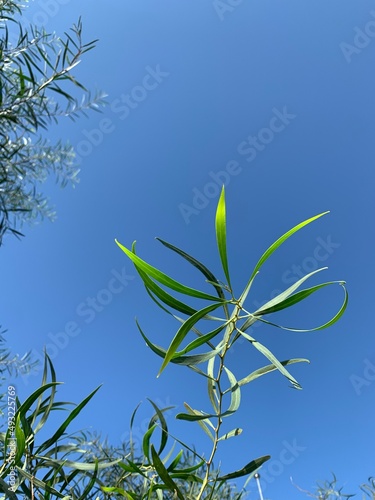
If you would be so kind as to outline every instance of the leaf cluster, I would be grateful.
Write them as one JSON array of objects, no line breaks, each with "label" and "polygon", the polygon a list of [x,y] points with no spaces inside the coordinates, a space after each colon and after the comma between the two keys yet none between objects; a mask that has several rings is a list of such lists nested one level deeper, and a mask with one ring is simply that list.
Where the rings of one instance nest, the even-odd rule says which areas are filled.
[{"label": "leaf cluster", "polygon": [[[264,345],[248,333],[249,328],[257,321],[289,331],[303,332],[322,330],[334,324],[343,314],[347,305],[348,295],[343,281],[329,281],[301,289],[306,280],[327,268],[319,269],[308,274],[257,310],[251,312],[247,310],[246,301],[253,283],[261,268],[276,250],[288,239],[299,230],[328,213],[319,214],[298,224],[280,237],[264,252],[255,266],[243,291],[236,295],[232,288],[227,252],[225,191],[223,187],[216,211],[215,228],[218,251],[226,282],[222,282],[203,263],[179,248],[163,240],[157,238],[166,248],[176,253],[201,273],[209,285],[213,287],[213,294],[192,288],[176,280],[143,260],[137,255],[135,241],[130,250],[116,240],[117,244],[133,263],[149,295],[162,310],[175,318],[179,325],[175,334],[166,349],[152,342],[142,329],[137,320],[137,326],[143,338],[152,351],[162,359],[158,377],[170,363],[185,366],[204,378],[207,385],[208,398],[212,408],[208,411],[197,410],[185,402],[186,413],[179,413],[176,418],[182,420],[197,422],[212,442],[211,454],[206,461],[206,474],[197,500],[202,498],[210,484],[210,471],[214,457],[220,442],[240,435],[243,429],[237,428],[222,432],[223,420],[232,415],[239,409],[241,401],[241,390],[243,386],[268,373],[277,370],[297,389],[301,389],[301,385],[289,371],[289,366],[296,363],[309,361],[303,358],[280,360]],[[335,284],[340,285],[345,293],[342,305],[330,320],[314,328],[308,329],[299,329],[282,326],[266,319],[269,315],[293,306],[322,289]],[[248,345],[261,353],[270,364],[256,369],[240,380],[227,365],[227,354],[239,339],[246,341]],[[220,476],[217,480],[229,480],[254,473],[270,457],[266,455],[251,461],[240,470]],[[180,295],[202,301],[206,304],[198,310],[187,302],[180,300]],[[166,487],[168,484],[168,476],[165,472],[162,476]],[[205,324],[213,322],[215,326],[206,328]],[[205,370],[201,368],[202,363],[207,365]],[[170,292],[177,292],[179,296],[174,295]]]},{"label": "leaf cluster", "polygon": [[22,17],[24,6],[16,2],[0,2],[0,245],[4,234],[8,231],[18,236],[22,235],[17,228],[17,223],[24,221],[37,221],[45,217],[53,219],[55,213],[50,207],[46,198],[38,191],[37,186],[53,174],[60,185],[75,184],[78,179],[79,169],[76,164],[74,151],[72,145],[59,142],[52,144],[40,134],[41,130],[47,131],[50,125],[57,122],[60,117],[67,116],[73,119],[90,109],[98,111],[103,102],[104,94],[98,92],[93,96],[73,74],[73,70],[79,63],[84,54],[93,49],[97,40],[87,43],[83,43],[81,18],[63,37],[48,33],[43,29],[24,23]]}]

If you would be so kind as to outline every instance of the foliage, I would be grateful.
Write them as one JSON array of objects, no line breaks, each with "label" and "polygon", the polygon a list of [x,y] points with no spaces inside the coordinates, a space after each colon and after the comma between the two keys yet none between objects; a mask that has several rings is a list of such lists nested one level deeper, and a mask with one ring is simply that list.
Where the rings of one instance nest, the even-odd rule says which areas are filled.
[{"label": "foliage", "polygon": [[[17,227],[24,221],[37,221],[46,216],[52,220],[55,215],[47,200],[38,190],[38,186],[53,174],[62,188],[69,183],[74,186],[78,179],[79,170],[74,159],[74,151],[71,145],[59,142],[52,144],[40,134],[40,130],[47,130],[48,124],[57,123],[59,117],[68,116],[73,119],[88,109],[98,110],[99,105],[103,103],[103,95],[99,93],[92,97],[83,85],[73,76],[72,71],[80,62],[81,56],[93,48],[97,40],[83,44],[81,20],[62,38],[31,25],[25,25],[22,15],[25,6],[12,0],[0,2],[0,246],[5,232],[21,235]],[[80,102],[74,97],[69,89],[72,85],[84,93]]]},{"label": "foliage", "polygon": [[[73,435],[67,435],[66,432],[71,423],[81,412],[99,388],[93,391],[79,404],[70,409],[73,403],[56,401],[56,395],[58,384],[54,369],[50,359],[46,354],[46,359],[41,384],[22,404],[18,398],[14,386],[8,386],[6,397],[7,407],[7,423],[2,421],[0,437],[1,444],[0,459],[0,491],[6,494],[0,498],[17,499],[16,493],[22,494],[29,499],[42,499],[62,498],[74,500],[85,499],[94,487],[99,470],[112,465],[118,461],[107,462],[102,456],[91,463],[82,459],[87,451],[79,446],[82,440]],[[47,423],[51,422],[54,413],[63,411],[69,413],[51,436],[42,442],[38,440]]]},{"label": "foliage", "polygon": [[[323,215],[319,215],[300,223],[282,236],[266,250],[257,263],[242,293],[237,298],[232,290],[226,247],[226,218],[225,195],[223,188],[216,212],[216,232],[218,248],[226,283],[219,281],[210,270],[197,260],[170,243],[160,240],[162,244],[185,259],[202,273],[217,295],[213,295],[182,284],[148,264],[137,256],[134,243],[130,250],[118,243],[120,247],[133,262],[149,294],[161,309],[172,315],[180,323],[176,333],[167,349],[155,344],[147,337],[137,322],[141,334],[148,345],[162,360],[160,375],[170,362],[185,366],[204,378],[208,391],[208,398],[212,408],[209,412],[197,411],[185,402],[186,413],[178,413],[177,419],[198,423],[213,443],[208,457],[170,434],[165,415],[170,408],[160,408],[150,400],[154,412],[143,436],[141,451],[136,451],[133,438],[121,448],[113,448],[86,433],[66,434],[70,425],[97,392],[98,387],[77,406],[56,400],[58,384],[52,362],[46,354],[41,386],[21,404],[12,385],[8,387],[8,425],[0,435],[1,442],[0,491],[8,498],[15,499],[21,494],[30,499],[43,499],[88,500],[112,498],[170,500],[239,500],[244,497],[245,488],[239,492],[231,487],[230,480],[247,476],[251,478],[270,457],[266,455],[252,460],[239,470],[227,474],[214,466],[214,459],[221,441],[240,435],[241,429],[224,429],[225,420],[239,409],[241,398],[241,388],[265,374],[277,370],[298,390],[302,387],[288,370],[293,363],[308,361],[302,358],[279,361],[271,351],[246,332],[256,320],[287,330],[301,331],[274,324],[264,317],[284,309],[299,302],[328,285],[339,284],[344,290],[343,304],[331,320],[308,331],[323,329],[335,323],[344,313],[347,303],[347,293],[343,282],[326,282],[297,291],[306,280],[323,269],[309,274],[254,312],[248,312],[245,303],[253,282],[261,267],[279,246],[300,229]],[[239,380],[227,365],[227,355],[233,345],[242,338],[265,356],[270,364],[254,370],[247,376]],[[165,287],[191,297],[210,302],[199,310],[171,295]],[[55,420],[54,414],[63,411],[68,413],[52,434],[46,426]],[[130,424],[131,431],[137,415],[138,406],[133,413]],[[203,328],[200,324],[214,321],[216,326]],[[223,317],[214,315],[220,308]],[[52,437],[46,439],[42,437],[46,432]],[[199,365],[204,363],[206,367],[205,372]],[[187,340],[193,332],[195,338]],[[221,339],[211,342],[221,334]],[[180,313],[188,317],[182,319]]]},{"label": "foliage", "polygon": [[[198,423],[213,443],[208,458],[204,458],[195,451],[193,453],[205,468],[205,473],[197,495],[191,497],[196,500],[213,498],[212,494],[225,481],[253,474],[271,457],[267,455],[252,460],[239,470],[226,474],[219,473],[214,479],[211,474],[213,461],[221,441],[241,435],[242,429],[223,429],[224,421],[240,408],[242,387],[269,372],[277,370],[298,390],[302,387],[289,371],[290,364],[309,361],[302,358],[281,361],[265,346],[246,332],[256,321],[290,331],[317,331],[333,325],[345,311],[348,298],[343,281],[330,281],[297,291],[308,279],[327,268],[319,269],[306,275],[279,295],[255,311],[249,312],[244,305],[252,285],[262,266],[278,247],[296,232],[325,214],[320,214],[300,223],[283,235],[266,250],[257,263],[242,293],[235,295],[231,285],[226,242],[226,213],[224,186],[217,207],[215,223],[217,246],[226,282],[219,281],[205,265],[179,248],[158,238],[163,245],[183,258],[199,271],[213,288],[216,296],[182,284],[138,257],[135,242],[129,250],[116,240],[117,244],[132,261],[150,296],[161,309],[174,317],[180,325],[167,349],[155,344],[146,336],[137,320],[137,327],[146,343],[162,360],[158,376],[165,370],[170,362],[187,367],[202,377],[207,385],[208,397],[212,409],[204,412],[193,408],[185,402],[186,413],[178,413],[177,419]],[[344,291],[344,299],[339,311],[327,322],[310,330],[285,327],[269,321],[265,317],[294,305],[323,288],[338,283]],[[146,461],[143,465],[151,471],[154,482],[148,481],[149,493],[156,488],[173,491],[174,498],[185,498],[174,478],[174,464],[179,455],[173,458],[168,454],[162,457],[168,433],[162,415],[155,408],[158,418],[145,434],[143,448]],[[239,381],[227,364],[227,353],[241,338],[266,357],[270,364],[257,369]],[[205,302],[204,308],[197,309],[174,296],[165,289]],[[162,440],[158,449],[150,445],[150,438],[157,426],[161,428]],[[129,472],[142,474],[130,464]],[[215,326],[205,328],[202,323],[214,322]],[[205,372],[198,366],[203,363],[207,364]],[[219,309],[223,315],[217,317]],[[190,448],[179,441],[186,449]],[[188,318],[182,319],[180,313]]]},{"label": "foliage", "polygon": [[[347,494],[343,493],[343,487],[339,487],[337,484],[337,479],[334,473],[331,480],[327,480],[321,483],[317,483],[316,489],[314,492],[310,492],[301,488],[297,486],[297,488],[308,496],[317,500],[342,500],[354,497],[357,495],[355,494]],[[363,494],[361,498],[364,500],[368,499],[375,500],[375,478],[370,477],[367,483],[361,485],[360,488]]]}]

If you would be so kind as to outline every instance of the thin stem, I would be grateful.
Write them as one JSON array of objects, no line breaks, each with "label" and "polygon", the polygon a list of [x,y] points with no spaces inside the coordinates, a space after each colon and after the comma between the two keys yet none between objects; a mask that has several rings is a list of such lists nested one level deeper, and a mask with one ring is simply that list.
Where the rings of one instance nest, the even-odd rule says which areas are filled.
[{"label": "thin stem", "polygon": [[212,465],[218,446],[220,430],[222,423],[222,416],[223,397],[225,394],[221,387],[221,377],[223,373],[225,365],[225,357],[231,346],[231,338],[233,333],[236,332],[236,322],[238,321],[240,312],[242,308],[238,301],[235,301],[236,305],[229,323],[228,326],[228,330],[225,334],[227,338],[226,342],[219,356],[220,362],[217,377],[215,380],[216,385],[217,403],[217,423],[214,434],[214,440],[210,456],[206,463],[206,471],[200,491],[197,497],[197,500],[201,500],[204,492],[209,482],[209,478]]}]

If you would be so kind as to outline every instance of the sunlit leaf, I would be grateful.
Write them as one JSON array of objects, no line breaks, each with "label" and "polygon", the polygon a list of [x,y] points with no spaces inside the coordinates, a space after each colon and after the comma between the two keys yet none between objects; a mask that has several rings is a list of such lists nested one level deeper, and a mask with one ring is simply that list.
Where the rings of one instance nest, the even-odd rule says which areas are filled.
[{"label": "sunlit leaf", "polygon": [[257,469],[268,460],[272,457],[268,455],[256,459],[247,464],[245,467],[232,473],[227,474],[218,478],[218,480],[222,480],[226,481],[232,479],[239,478],[237,477],[242,477],[251,473]]},{"label": "sunlit leaf", "polygon": [[121,244],[116,240],[115,241],[116,243],[123,251],[133,262],[135,265],[147,274],[152,277],[157,281],[180,293],[191,296],[207,300],[222,301],[219,297],[216,297],[194,289],[186,286],[173,279],[147,263],[141,259],[136,255]]},{"label": "sunlit leaf", "polygon": [[158,375],[159,376],[171,360],[180,345],[193,326],[208,313],[218,308],[221,304],[216,303],[208,306],[199,311],[186,320],[181,326],[175,335],[168,349]]},{"label": "sunlit leaf", "polygon": [[225,189],[223,185],[217,208],[215,221],[215,225],[217,244],[222,265],[229,287],[231,287],[230,280],[227,255],[226,230],[226,217],[225,194]]},{"label": "sunlit leaf", "polygon": [[239,435],[242,433],[242,429],[240,428],[236,428],[222,436],[217,440],[220,441],[226,440]]},{"label": "sunlit leaf", "polygon": [[245,338],[271,362],[292,384],[294,388],[298,389],[302,389],[301,385],[297,381],[284,367],[276,357],[272,353],[268,348],[261,344],[255,339],[249,335],[239,330],[239,333]]},{"label": "sunlit leaf", "polygon": [[180,500],[185,500],[183,495],[176,484],[171,477],[164,465],[162,461],[159,457],[153,445],[151,445],[151,452],[153,464],[159,476],[165,484],[171,491],[175,493]]},{"label": "sunlit leaf", "polygon": [[[272,364],[261,368],[254,371],[246,377],[245,377],[238,381],[238,385],[241,386],[245,385],[262,376],[273,371],[277,370],[277,367]],[[291,364],[303,362],[310,363],[308,359],[301,358],[289,359],[291,360],[280,361],[281,366],[286,366]]]},{"label": "sunlit leaf", "polygon": [[274,242],[264,253],[259,260],[254,269],[250,279],[255,276],[255,275],[259,270],[266,260],[274,253],[277,248],[296,232],[317,219],[329,213],[329,211],[327,211],[306,220],[300,223],[288,231]]}]

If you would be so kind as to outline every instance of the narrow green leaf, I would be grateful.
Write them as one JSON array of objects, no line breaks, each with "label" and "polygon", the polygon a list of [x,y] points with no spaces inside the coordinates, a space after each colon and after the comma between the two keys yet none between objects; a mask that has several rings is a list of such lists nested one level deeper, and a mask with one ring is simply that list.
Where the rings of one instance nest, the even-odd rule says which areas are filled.
[{"label": "narrow green leaf", "polygon": [[242,477],[249,474],[259,468],[260,466],[271,458],[269,455],[268,455],[256,459],[247,464],[246,466],[239,470],[232,473],[227,474],[218,478],[219,481],[223,480],[224,481],[240,477]]},{"label": "narrow green leaf", "polygon": [[[310,273],[299,280],[286,290],[269,301],[260,308],[255,312],[253,316],[266,314],[271,312],[275,312],[290,306],[298,301],[294,300],[290,305],[284,305],[286,301],[293,293],[296,290],[308,279],[315,274],[329,268],[325,267],[324,268],[318,269]],[[303,301],[303,298],[299,299]],[[320,287],[323,285],[319,285]]]},{"label": "narrow green leaf", "polygon": [[327,286],[337,284],[341,284],[341,282],[334,281],[332,282],[327,282],[305,289],[299,291],[275,305],[267,308],[263,307],[252,314],[255,316],[268,314],[279,311],[288,307],[290,307],[306,298],[317,291]]},{"label": "narrow green leaf", "polygon": [[[242,378],[238,383],[240,387],[251,382],[256,379],[270,372],[277,370],[277,367],[272,364],[261,368],[254,371],[246,377]],[[310,361],[306,359],[302,358],[296,358],[280,362],[282,366],[286,366],[291,364],[303,362],[310,363]]]},{"label": "narrow green leaf", "polygon": [[157,427],[157,424],[154,424],[146,431],[143,437],[142,444],[143,453],[148,462],[150,462],[150,457],[149,453],[150,449],[150,440],[153,433]]},{"label": "narrow green leaf", "polygon": [[210,418],[215,418],[219,415],[211,414],[204,414],[195,410],[194,409],[194,414],[181,413],[177,414],[175,418],[179,420],[189,421],[192,422],[196,422],[200,421],[207,420]]},{"label": "narrow green leaf", "polygon": [[225,194],[225,189],[223,185],[217,208],[215,221],[215,225],[217,244],[222,265],[229,287],[231,288],[230,278],[228,264],[227,254],[226,233],[226,217]]},{"label": "narrow green leaf", "polygon": [[234,437],[239,435],[242,433],[242,429],[240,428],[236,428],[229,432],[219,438],[219,441],[226,440],[232,437]]},{"label": "narrow green leaf", "polygon": [[17,465],[19,461],[24,454],[25,452],[25,436],[20,424],[20,415],[18,414],[16,418],[15,432],[17,451],[16,450],[16,455],[14,460]]},{"label": "narrow green leaf", "polygon": [[118,487],[107,487],[101,486],[101,490],[106,493],[114,493],[119,494],[124,497],[127,498],[137,499],[137,497],[135,494],[131,494],[131,495],[123,489]]},{"label": "narrow green leaf", "polygon": [[52,494],[59,498],[63,498],[66,496],[55,489],[26,471],[17,466],[17,469],[19,475],[24,477],[33,483],[36,487],[40,488],[50,494]]},{"label": "narrow green leaf", "polygon": [[[199,364],[207,361],[214,356],[220,352],[221,347],[214,350],[206,353],[194,355],[187,355],[183,356],[176,353],[170,362],[177,364],[185,365],[189,366]],[[145,335],[137,321],[136,322],[139,330],[147,345],[150,347],[153,352],[164,359],[166,355],[167,351],[161,347],[157,345],[152,343]]]},{"label": "narrow green leaf", "polygon": [[50,467],[54,465],[62,465],[66,467],[83,471],[94,471],[96,467],[101,470],[102,469],[112,467],[120,463],[121,462],[121,458],[116,459],[109,462],[89,463],[73,461],[68,460],[48,459],[41,455],[33,455],[37,459],[43,460],[43,464]]},{"label": "narrow green leaf", "polygon": [[150,402],[154,409],[156,413],[152,420],[155,421],[158,419],[160,423],[161,429],[161,437],[160,446],[158,452],[159,456],[162,453],[167,443],[168,439],[168,428],[166,420],[164,416],[163,411],[170,410],[168,409],[174,408],[173,406],[161,410],[152,400],[148,398],[149,403]]},{"label": "narrow green leaf", "polygon": [[329,211],[326,211],[302,222],[291,229],[275,241],[264,253],[259,260],[254,269],[250,279],[255,276],[255,275],[264,263],[275,251],[278,247],[282,244],[291,236],[305,226],[309,224],[319,218],[329,213]]},{"label": "narrow green leaf", "polygon": [[215,358],[213,357],[208,361],[207,368],[207,372],[208,378],[207,376],[209,398],[213,407],[214,411],[217,413],[219,412],[218,401],[218,399],[216,391],[216,382],[214,374],[214,368]]},{"label": "narrow green leaf", "polygon": [[181,459],[183,456],[183,450],[180,450],[180,451],[176,456],[175,458],[167,468],[168,472],[173,472],[173,471],[177,466],[181,460]]},{"label": "narrow green leaf", "polygon": [[[138,273],[143,281],[146,288],[154,294],[165,304],[171,307],[184,314],[190,315],[195,314],[196,310],[178,300],[159,286],[143,271],[136,265],[134,264]],[[135,243],[133,243],[132,248],[132,252],[136,255],[135,248]]]},{"label": "narrow green leaf", "polygon": [[210,332],[199,337],[190,343],[183,349],[177,354],[183,355],[197,348],[211,340],[216,336],[226,327],[228,323],[227,322],[222,325],[216,329],[215,329]]},{"label": "narrow green leaf", "polygon": [[208,313],[218,308],[221,304],[216,303],[208,306],[199,311],[186,320],[181,326],[175,335],[168,349],[158,375],[159,376],[171,360],[180,345],[193,326]]},{"label": "narrow green leaf", "polygon": [[261,344],[255,339],[249,335],[239,330],[239,333],[245,338],[258,350],[283,374],[292,384],[294,388],[298,389],[302,389],[301,385],[297,381],[284,367],[276,357],[272,353],[268,348]]},{"label": "narrow green leaf", "polygon": [[63,435],[66,429],[72,421],[81,411],[91,399],[98,390],[99,390],[100,386],[99,386],[88,396],[79,404],[77,405],[75,409],[71,411],[68,417],[58,429],[51,438],[50,438],[38,448],[36,453],[41,453],[41,451],[48,449],[52,445],[56,443],[59,438]]},{"label": "narrow green leaf", "polygon": [[241,394],[239,385],[234,375],[228,368],[224,366],[224,369],[227,375],[230,384],[231,400],[230,405],[226,413],[226,417],[227,415],[228,414],[232,414],[237,411],[240,405],[241,398]]},{"label": "narrow green leaf", "polygon": [[[197,419],[196,421],[212,441],[213,443],[214,441],[214,436],[212,432],[209,428],[208,426],[210,426],[215,432],[215,427],[209,419],[210,418],[204,418],[204,422],[202,419]],[[202,416],[204,414],[203,413],[197,410],[195,410],[189,405],[185,401],[184,405],[190,415]]]},{"label": "narrow green leaf", "polygon": [[27,412],[35,401],[36,401],[41,394],[46,391],[50,388],[54,386],[62,384],[59,382],[50,382],[52,383],[48,383],[34,391],[19,408],[18,412],[21,416],[25,416]]},{"label": "narrow green leaf", "polygon": [[191,296],[207,300],[211,300],[218,301],[222,302],[222,299],[205,293],[186,286],[173,279],[147,263],[141,259],[136,255],[121,244],[116,240],[115,241],[116,243],[123,251],[133,262],[135,265],[147,274],[152,277],[157,281],[180,293]]},{"label": "narrow green leaf", "polygon": [[[338,312],[327,322],[317,327],[309,329],[297,329],[286,327],[270,322],[266,320],[261,317],[257,317],[257,320],[275,327],[285,330],[295,332],[310,332],[322,330],[331,326],[339,320],[344,313],[346,309],[348,302],[348,293],[344,285],[344,282],[332,282],[325,284],[321,285],[317,285],[317,287],[311,287],[314,289],[318,289],[329,284],[333,284],[337,283],[341,285],[344,290],[344,300]],[[297,293],[296,296],[300,293],[308,292],[312,289],[308,289]],[[289,298],[292,299],[293,296]],[[312,292],[308,293],[311,294]]]},{"label": "narrow green leaf", "polygon": [[215,288],[218,295],[221,299],[225,300],[225,297],[222,288],[219,281],[209,269],[203,264],[196,259],[177,247],[159,238],[155,238],[165,246],[175,252],[181,256],[199,270],[206,278],[208,283],[212,284]]},{"label": "narrow green leaf", "polygon": [[6,496],[5,497],[5,498],[9,498],[11,500],[17,500],[17,496],[16,495],[13,491],[9,489],[9,486],[6,481],[4,481],[1,477],[0,480],[0,491],[4,492]]},{"label": "narrow green leaf", "polygon": [[180,500],[185,500],[183,495],[176,484],[170,476],[168,472],[152,444],[151,446],[151,450],[153,465],[159,476],[165,484],[171,491],[175,493]]},{"label": "narrow green leaf", "polygon": [[78,499],[79,500],[84,500],[88,498],[90,492],[93,488],[97,480],[99,466],[98,465],[98,461],[96,458],[95,463],[95,468],[90,480],[86,486],[84,490]]}]

